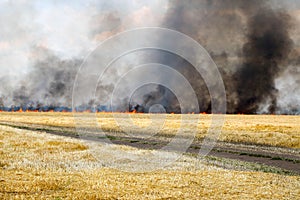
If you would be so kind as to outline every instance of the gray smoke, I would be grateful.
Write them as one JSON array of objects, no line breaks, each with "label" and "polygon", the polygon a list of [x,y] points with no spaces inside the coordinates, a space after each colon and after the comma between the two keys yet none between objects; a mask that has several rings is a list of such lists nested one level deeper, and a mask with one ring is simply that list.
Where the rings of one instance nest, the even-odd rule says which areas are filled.
[{"label": "gray smoke", "polygon": [[[164,26],[180,31],[192,37],[201,44],[203,44],[217,64],[222,75],[226,89],[227,97],[227,105],[229,113],[258,113],[262,112],[273,113],[278,113],[283,112],[281,108],[277,106],[277,102],[280,97],[279,92],[275,84],[275,80],[283,75],[284,72],[289,74],[288,67],[294,63],[298,69],[300,64],[295,64],[300,54],[290,55],[294,47],[290,34],[294,25],[290,16],[286,10],[273,7],[272,3],[264,1],[253,1],[231,0],[219,1],[215,0],[205,1],[198,1],[194,0],[184,1],[175,0],[170,2],[169,8],[164,21]],[[170,66],[177,70],[187,78],[193,87],[198,97],[200,103],[200,111],[210,112],[210,98],[204,82],[192,66],[183,59],[179,57],[175,58],[171,55],[160,55],[158,59],[160,62]],[[284,113],[292,113],[297,102],[294,102],[294,106],[286,107]],[[299,88],[298,79],[294,88]],[[157,98],[167,98],[158,95]],[[173,105],[163,105],[169,108]],[[288,58],[293,56],[293,60]],[[185,93],[184,89],[181,93]]]},{"label": "gray smoke", "polygon": [[[0,50],[7,48],[11,54],[0,54],[1,73],[0,77],[0,107],[13,105],[18,106],[31,105],[64,106],[71,107],[72,89],[76,74],[82,62],[90,47],[123,30],[140,26],[161,26],[179,31],[191,37],[204,46],[217,65],[224,81],[227,97],[227,113],[299,113],[300,107],[299,99],[300,85],[300,38],[299,21],[295,20],[295,15],[290,10],[300,10],[300,3],[281,2],[276,0],[265,1],[257,0],[246,1],[242,0],[189,0],[185,1],[177,0],[170,0],[165,13],[154,11],[150,14],[148,9],[139,2],[126,1],[123,6],[119,1],[104,2],[88,7],[82,13],[70,12],[65,14],[59,9],[51,15],[51,22],[56,22],[54,30],[49,38],[44,36],[49,32],[42,32],[52,28],[51,24],[44,26],[30,20],[38,17],[34,6],[30,4],[15,6],[11,3],[3,3],[0,18],[0,25],[7,28],[0,31]],[[191,64],[182,58],[169,52],[159,51],[154,52],[150,51],[146,53],[135,53],[112,67],[108,71],[104,80],[98,83],[94,99],[85,99],[83,94],[82,105],[90,106],[99,105],[107,105],[110,101],[109,97],[121,75],[132,66],[151,62],[164,64],[176,70],[188,80],[193,88],[198,99],[201,112],[211,112],[210,96],[204,80]],[[159,85],[153,85],[146,89],[141,88],[134,97],[126,96],[126,86],[130,85],[130,81],[124,85],[124,93],[117,96],[117,104],[113,105],[117,111],[127,111],[131,109],[127,102],[133,103],[138,102],[140,111],[147,112],[153,104],[162,104],[167,112],[181,112],[177,98],[169,89]],[[188,92],[178,84],[173,83],[175,88],[180,88],[182,95],[189,96]],[[53,42],[66,44],[66,52],[62,53],[63,49]],[[156,17],[154,22],[150,20],[153,15],[162,16],[160,20]],[[23,71],[15,71],[23,65],[25,66]],[[141,74],[137,79],[142,79],[148,74]],[[17,51],[14,45],[21,45]],[[156,3],[154,8],[158,8],[160,3]],[[13,66],[10,71],[6,66]],[[68,16],[62,19],[57,16]],[[139,8],[138,12],[132,8]],[[15,41],[11,45],[8,41]],[[88,80],[86,87],[90,87]],[[299,8],[294,8],[294,3]],[[159,77],[167,79],[171,77]]]},{"label": "gray smoke", "polygon": [[72,92],[73,82],[78,68],[82,62],[82,60],[76,59],[62,59],[60,58],[52,52],[46,49],[40,48],[36,49],[38,52],[39,58],[35,62],[31,70],[28,75],[24,79],[22,85],[13,92],[13,96],[12,103],[15,105],[20,105],[37,104],[59,106],[71,106]]}]

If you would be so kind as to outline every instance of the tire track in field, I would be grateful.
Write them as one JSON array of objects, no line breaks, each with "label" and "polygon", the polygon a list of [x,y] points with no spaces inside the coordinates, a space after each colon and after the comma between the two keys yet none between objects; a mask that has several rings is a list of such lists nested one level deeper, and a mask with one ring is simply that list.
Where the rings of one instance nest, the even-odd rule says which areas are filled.
[{"label": "tire track in field", "polygon": [[[255,145],[250,145],[246,144],[236,143],[218,142],[212,151],[207,155],[217,157],[237,160],[261,164],[270,166],[280,168],[287,171],[287,173],[290,172],[300,175],[300,149],[295,149],[276,147],[271,147]],[[167,138],[159,137],[155,139],[147,139],[141,140],[140,138],[126,137],[120,137],[118,134],[120,133],[107,133],[107,138],[113,143],[119,145],[125,145],[141,149],[159,149],[166,145],[171,138]],[[47,133],[56,135],[81,139],[77,133],[75,128],[57,127],[34,124],[26,123],[17,123],[5,122],[1,121],[0,125],[7,126],[20,129],[24,129],[32,131],[42,131]],[[195,142],[188,148],[187,152],[195,155],[199,153],[199,150],[201,146],[201,142]],[[91,136],[88,140],[93,140]]]}]

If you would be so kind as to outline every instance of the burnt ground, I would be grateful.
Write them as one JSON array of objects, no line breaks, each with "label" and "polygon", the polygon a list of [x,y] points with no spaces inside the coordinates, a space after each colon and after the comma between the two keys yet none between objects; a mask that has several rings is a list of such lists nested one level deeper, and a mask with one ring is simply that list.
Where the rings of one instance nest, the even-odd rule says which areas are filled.
[{"label": "burnt ground", "polygon": [[[263,146],[252,144],[231,143],[223,142],[217,142],[213,149],[209,152],[208,156],[211,156],[255,163],[257,163],[282,169],[282,170],[288,174],[290,173],[300,175],[300,150],[280,147]],[[172,138],[166,138],[162,136],[157,137],[153,137],[150,139],[145,139],[130,137],[124,135],[120,135],[120,133],[106,133],[106,137],[110,140],[111,143],[119,145],[126,145],[142,149],[160,149],[169,143]],[[69,127],[58,127],[39,125],[35,124],[23,123],[1,122],[0,125],[9,126],[15,128],[24,129],[34,131],[42,131],[51,134],[75,138],[79,138],[89,140],[95,140],[95,135],[93,136],[89,135],[88,137],[79,136],[74,128]],[[198,155],[201,148],[201,141],[194,141],[187,150],[186,152],[196,156]]]}]

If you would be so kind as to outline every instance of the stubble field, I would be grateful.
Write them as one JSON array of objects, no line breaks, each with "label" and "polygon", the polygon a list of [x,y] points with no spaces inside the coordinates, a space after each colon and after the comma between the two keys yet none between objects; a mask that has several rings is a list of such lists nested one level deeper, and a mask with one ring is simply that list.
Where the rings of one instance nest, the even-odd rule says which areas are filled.
[{"label": "stubble field", "polygon": [[[300,116],[254,115],[226,115],[223,127],[216,146],[210,155],[203,159],[199,159],[196,154],[201,146],[201,141],[205,137],[210,126],[212,115],[188,115],[189,124],[181,128],[181,115],[168,115],[164,116],[165,121],[155,136],[149,127],[161,122],[161,118],[156,116],[151,125],[151,116],[146,114],[130,114],[134,126],[128,124],[125,118],[129,114],[93,113],[81,114],[85,116],[93,116],[113,144],[96,144],[101,156],[101,161],[95,154],[85,140],[79,138],[75,125],[73,113],[9,113],[1,112],[0,120],[0,199],[7,199],[297,199],[300,195],[300,176],[297,169],[299,165],[300,139]],[[142,156],[155,150],[159,151],[161,147],[174,137],[179,129],[183,129],[182,134],[187,134],[196,129],[195,139],[189,150],[175,162],[163,168],[144,172],[136,172],[134,164],[126,159],[115,159],[114,152],[129,152]],[[81,125],[88,129],[94,125],[87,121]],[[165,157],[172,156],[173,152],[161,152]],[[143,139],[138,136],[148,134],[151,139]],[[120,170],[121,164],[131,170]],[[130,135],[122,134],[124,128]]]}]

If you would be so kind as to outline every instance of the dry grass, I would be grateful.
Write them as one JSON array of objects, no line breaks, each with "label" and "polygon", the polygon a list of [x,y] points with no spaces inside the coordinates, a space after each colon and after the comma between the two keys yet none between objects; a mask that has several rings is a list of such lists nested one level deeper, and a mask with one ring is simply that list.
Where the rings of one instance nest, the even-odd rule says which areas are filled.
[{"label": "dry grass", "polygon": [[214,171],[185,172],[163,171],[154,173],[130,174],[114,170],[100,169],[99,170],[74,172],[73,173],[40,171],[36,174],[26,171],[8,171],[2,182],[1,190],[5,192],[0,197],[4,198],[25,199],[33,198],[38,199],[198,199],[297,199],[299,196],[299,179],[292,177],[286,178],[279,176],[270,176],[270,174],[228,171],[222,173]]},{"label": "dry grass", "polygon": [[[61,136],[55,136],[40,132],[16,129],[8,127],[0,126],[0,199],[7,199],[297,199],[300,194],[300,176],[285,176],[271,173],[231,171],[209,166],[204,166],[195,159],[186,157],[180,160],[172,166],[162,170],[140,173],[130,173],[104,167],[95,159],[86,145],[75,139],[66,138]],[[122,151],[141,151],[130,147],[113,147]],[[190,168],[194,164],[199,168]],[[102,154],[103,159],[108,155]]]},{"label": "dry grass", "polygon": [[[72,113],[0,113],[0,121],[31,123],[35,124],[52,126],[67,127],[74,127],[76,122],[82,121],[81,126],[91,127],[96,126],[92,120],[86,120],[83,116],[94,116],[102,130],[110,132],[118,132],[125,131],[134,134],[142,134],[151,136],[154,132],[171,137],[175,135],[179,129],[184,130],[184,134],[188,134],[193,131],[196,131],[196,138],[201,139],[205,137],[209,128],[211,123],[212,115],[188,115],[184,125],[181,121],[181,115],[166,115],[165,118],[161,115],[134,114],[130,114],[131,119],[126,119],[127,114],[114,114],[108,113],[88,114],[81,114],[77,121],[75,121]],[[219,139],[221,141],[264,145],[295,148],[300,148],[300,116],[266,115],[226,115],[224,124]],[[150,119],[154,116],[154,119]]]}]

